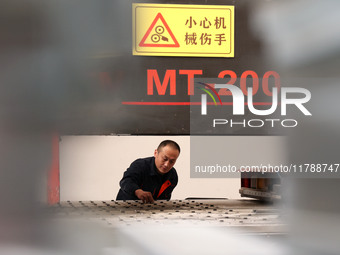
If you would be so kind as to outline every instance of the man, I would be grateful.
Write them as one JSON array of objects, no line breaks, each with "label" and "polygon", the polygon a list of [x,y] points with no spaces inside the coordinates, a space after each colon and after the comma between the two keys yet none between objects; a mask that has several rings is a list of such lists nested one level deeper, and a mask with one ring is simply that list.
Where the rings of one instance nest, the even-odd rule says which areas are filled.
[{"label": "man", "polygon": [[165,140],[160,143],[158,147],[154,152],[154,157],[151,157],[135,160],[125,172],[121,181],[120,182],[120,188],[116,200],[141,200],[145,203],[151,203],[158,199],[171,199],[171,194],[178,182],[178,177],[176,171],[173,167],[180,153],[180,148],[178,144],[171,140]]}]

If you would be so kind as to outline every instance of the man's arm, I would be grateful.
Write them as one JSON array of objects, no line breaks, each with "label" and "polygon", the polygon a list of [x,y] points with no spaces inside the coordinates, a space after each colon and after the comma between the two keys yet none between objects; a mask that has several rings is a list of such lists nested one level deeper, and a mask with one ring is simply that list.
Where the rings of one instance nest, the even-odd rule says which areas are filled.
[{"label": "man's arm", "polygon": [[143,166],[143,162],[139,160],[135,160],[130,166],[124,173],[122,180],[120,182],[120,186],[123,191],[133,196],[134,195],[145,203],[149,203],[154,202],[153,198],[151,193],[142,190],[141,187],[143,180],[143,168],[146,166]]},{"label": "man's arm", "polygon": [[131,164],[129,168],[124,172],[122,180],[120,182],[120,186],[123,191],[131,195],[135,195],[135,191],[140,188],[140,187],[142,183],[142,171],[141,167],[142,167],[138,159],[132,163]]}]

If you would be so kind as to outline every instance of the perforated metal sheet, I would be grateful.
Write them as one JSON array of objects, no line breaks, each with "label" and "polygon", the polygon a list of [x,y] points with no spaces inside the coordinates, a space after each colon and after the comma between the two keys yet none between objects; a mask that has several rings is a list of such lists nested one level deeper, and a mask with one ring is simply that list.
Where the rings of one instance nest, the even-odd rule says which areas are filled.
[{"label": "perforated metal sheet", "polygon": [[271,204],[258,203],[258,201],[250,200],[174,200],[172,201],[157,201],[152,204],[144,204],[139,201],[72,201],[62,202],[50,208],[59,217],[71,217],[85,219],[94,222],[98,222],[109,227],[137,225],[160,224],[181,224],[186,223],[199,226],[231,227],[244,229],[248,233],[254,233],[279,234],[285,232],[285,226],[281,209]]}]

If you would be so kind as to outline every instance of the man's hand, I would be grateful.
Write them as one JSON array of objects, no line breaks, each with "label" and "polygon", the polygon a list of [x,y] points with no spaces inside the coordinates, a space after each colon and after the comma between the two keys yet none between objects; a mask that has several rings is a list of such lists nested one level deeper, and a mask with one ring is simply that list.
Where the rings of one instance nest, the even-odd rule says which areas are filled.
[{"label": "man's hand", "polygon": [[143,203],[153,203],[154,201],[153,197],[151,193],[152,192],[148,192],[141,190],[143,189],[138,189],[135,191],[135,195],[141,200],[142,200]]}]

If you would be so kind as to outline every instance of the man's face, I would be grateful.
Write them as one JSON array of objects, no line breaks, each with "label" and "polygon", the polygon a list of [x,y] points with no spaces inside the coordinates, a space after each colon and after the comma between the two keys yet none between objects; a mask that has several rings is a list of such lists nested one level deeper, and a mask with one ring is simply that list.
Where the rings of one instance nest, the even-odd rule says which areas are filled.
[{"label": "man's face", "polygon": [[159,173],[164,174],[170,171],[171,169],[174,165],[179,155],[179,151],[171,146],[166,146],[162,148],[161,148],[159,152],[158,153],[157,148],[154,153],[155,159],[155,164],[157,169]]}]

